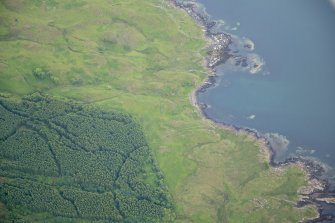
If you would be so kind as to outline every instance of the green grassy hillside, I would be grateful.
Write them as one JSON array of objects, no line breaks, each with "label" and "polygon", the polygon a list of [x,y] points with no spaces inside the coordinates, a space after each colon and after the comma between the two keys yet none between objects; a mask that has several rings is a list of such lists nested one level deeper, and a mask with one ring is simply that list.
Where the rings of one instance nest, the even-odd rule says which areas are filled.
[{"label": "green grassy hillside", "polygon": [[92,106],[103,111],[124,111],[131,114],[142,127],[147,141],[162,172],[176,208],[175,222],[296,222],[304,218],[314,216],[316,211],[313,207],[295,208],[294,204],[298,199],[297,188],[307,184],[302,170],[294,166],[281,170],[270,169],[259,143],[243,135],[219,128],[209,121],[203,119],[189,101],[189,95],[202,81],[206,76],[206,70],[202,67],[203,62],[205,41],[201,30],[188,15],[163,1],[155,0],[136,1],[130,0],[52,1],[0,0],[0,91],[20,96],[37,91],[59,98],[68,99]]}]

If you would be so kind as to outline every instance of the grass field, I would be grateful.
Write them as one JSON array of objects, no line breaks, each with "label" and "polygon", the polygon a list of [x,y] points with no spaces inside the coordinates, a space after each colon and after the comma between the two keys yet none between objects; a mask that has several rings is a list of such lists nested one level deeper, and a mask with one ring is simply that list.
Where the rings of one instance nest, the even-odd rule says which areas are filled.
[{"label": "grass field", "polygon": [[[206,78],[206,70],[202,66],[203,62],[205,41],[201,30],[189,16],[163,1],[155,0],[136,1],[130,0],[93,0],[89,1],[41,0],[28,1],[20,0],[0,0],[0,91],[17,95],[23,95],[38,91],[60,98],[67,98],[93,105],[105,110],[121,110],[131,114],[144,129],[147,140],[164,175],[167,184],[176,206],[175,222],[297,222],[304,218],[315,216],[317,211],[313,207],[295,208],[294,205],[298,199],[297,189],[307,183],[302,170],[294,165],[279,171],[270,168],[257,142],[243,135],[219,128],[211,122],[203,119],[189,101],[189,94]],[[36,75],[36,69],[44,75]]]}]

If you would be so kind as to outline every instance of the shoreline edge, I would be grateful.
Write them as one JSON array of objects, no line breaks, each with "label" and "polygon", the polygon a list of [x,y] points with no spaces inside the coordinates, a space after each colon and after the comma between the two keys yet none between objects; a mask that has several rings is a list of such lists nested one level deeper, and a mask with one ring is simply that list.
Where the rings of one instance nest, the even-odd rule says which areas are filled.
[{"label": "shoreline edge", "polygon": [[319,222],[323,220],[327,220],[327,216],[321,216],[322,211],[321,202],[326,202],[333,201],[333,197],[327,197],[329,185],[327,180],[321,180],[320,176],[325,172],[325,168],[320,164],[312,160],[301,158],[303,157],[294,157],[286,159],[285,161],[276,163],[274,160],[276,154],[269,141],[263,136],[259,134],[256,130],[242,127],[239,127],[222,122],[216,121],[210,118],[205,112],[206,105],[198,103],[197,97],[200,92],[202,92],[211,87],[215,84],[216,71],[215,69],[218,65],[223,64],[231,57],[228,47],[232,43],[232,39],[230,35],[222,32],[212,33],[210,28],[214,27],[216,22],[211,20],[207,15],[203,15],[198,12],[196,1],[183,2],[176,0],[167,0],[167,2],[171,3],[173,6],[182,10],[193,19],[202,29],[206,43],[206,47],[207,57],[203,57],[203,67],[208,71],[207,75],[198,87],[189,94],[189,100],[203,120],[209,121],[217,127],[245,136],[256,142],[259,146],[261,155],[269,164],[271,168],[280,169],[290,165],[295,165],[302,169],[308,182],[308,186],[303,187],[298,190],[299,200],[295,206],[298,208],[310,204],[314,205],[318,211],[318,215],[311,219],[303,219],[304,222],[313,223]]}]

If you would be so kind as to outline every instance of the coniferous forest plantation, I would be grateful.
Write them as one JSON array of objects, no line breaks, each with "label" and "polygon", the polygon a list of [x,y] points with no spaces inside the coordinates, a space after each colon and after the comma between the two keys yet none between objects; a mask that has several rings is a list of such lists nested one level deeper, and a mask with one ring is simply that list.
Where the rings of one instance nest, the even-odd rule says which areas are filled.
[{"label": "coniferous forest plantation", "polygon": [[202,29],[187,13],[166,0],[0,0],[0,222],[156,222],[198,223],[215,222],[237,223],[241,222],[274,223],[297,222],[316,216],[317,210],[313,205],[297,206],[300,196],[299,189],[310,186],[305,174],[299,166],[291,165],[281,168],[274,168],[269,165],[268,154],[259,141],[246,135],[222,128],[201,116],[197,108],[191,104],[189,96],[206,78],[209,71],[204,65],[207,43]]},{"label": "coniferous forest plantation", "polygon": [[84,107],[76,104],[63,102],[39,95],[30,95],[18,101],[10,98],[0,98],[1,122],[1,139],[0,143],[1,169],[2,180],[0,190],[0,198],[11,212],[5,219],[9,221],[34,221],[29,215],[35,213],[45,213],[35,218],[46,219],[51,216],[60,221],[73,221],[83,219],[134,222],[155,222],[164,215],[165,210],[171,208],[171,203],[165,186],[162,181],[162,174],[153,158],[141,129],[130,116],[119,112],[104,112]]}]

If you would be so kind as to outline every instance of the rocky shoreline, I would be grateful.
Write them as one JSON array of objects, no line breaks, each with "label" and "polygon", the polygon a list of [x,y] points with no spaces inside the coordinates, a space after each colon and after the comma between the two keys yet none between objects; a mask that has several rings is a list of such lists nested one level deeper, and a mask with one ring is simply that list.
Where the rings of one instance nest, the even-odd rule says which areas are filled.
[{"label": "rocky shoreline", "polygon": [[[229,49],[233,42],[233,36],[229,34],[222,32],[217,31],[213,31],[218,24],[218,22],[211,20],[207,14],[199,12],[197,3],[194,1],[169,0],[171,3],[177,7],[182,9],[188,13],[203,29],[206,39],[208,40],[207,49],[206,66],[212,70],[219,65],[225,63],[229,60],[231,60],[231,63],[235,66],[239,66],[244,68],[257,69],[261,66],[257,61],[253,61],[249,60],[246,56],[241,54],[240,51]],[[249,43],[245,43],[243,46],[246,50],[250,50],[252,47]]]},{"label": "rocky shoreline", "polygon": [[[296,205],[296,207],[302,207],[308,204],[313,204],[318,208],[319,214],[315,219],[306,219],[305,222],[312,223],[321,222],[327,220],[335,220],[335,216],[327,214],[323,214],[323,203],[335,203],[335,191],[330,190],[330,185],[327,179],[321,178],[325,172],[325,167],[316,161],[301,157],[295,157],[289,158],[282,162],[275,162],[274,158],[276,154],[269,141],[255,130],[247,128],[242,128],[225,123],[213,120],[206,114],[205,110],[208,106],[205,104],[199,104],[197,100],[197,96],[200,92],[204,92],[209,88],[216,84],[216,71],[215,69],[218,65],[226,63],[230,59],[232,59],[235,66],[248,67],[251,69],[256,69],[261,65],[256,63],[250,64],[247,57],[240,55],[238,51],[232,51],[229,47],[232,43],[232,36],[223,32],[212,32],[212,28],[216,26],[216,21],[212,21],[207,14],[199,10],[199,6],[195,1],[169,0],[173,5],[183,10],[195,20],[203,29],[205,36],[208,41],[207,48],[207,55],[205,63],[208,70],[209,75],[197,89],[191,93],[190,98],[191,103],[197,108],[204,118],[212,121],[222,128],[231,130],[239,134],[244,134],[260,142],[260,146],[265,155],[265,157],[273,168],[281,168],[290,165],[296,165],[302,168],[304,171],[309,183],[306,187],[300,188],[299,192],[300,196],[300,200]],[[244,48],[249,48],[249,46],[245,44]]]}]

